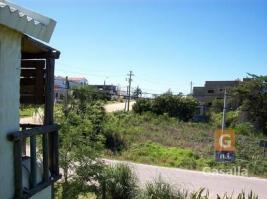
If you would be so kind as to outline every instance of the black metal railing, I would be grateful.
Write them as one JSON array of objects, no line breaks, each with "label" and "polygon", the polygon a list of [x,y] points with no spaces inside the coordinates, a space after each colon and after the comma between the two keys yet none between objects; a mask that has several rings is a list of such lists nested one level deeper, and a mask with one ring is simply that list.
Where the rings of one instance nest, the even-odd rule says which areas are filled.
[{"label": "black metal railing", "polygon": [[[19,131],[8,134],[8,139],[14,143],[14,154],[15,192],[15,198],[18,199],[24,198],[28,198],[45,188],[49,186],[60,178],[58,160],[58,131],[60,127],[56,124],[50,125],[43,125],[25,124],[21,124],[21,131]],[[30,157],[30,167],[29,181],[29,186],[26,190],[23,184],[23,157],[26,156],[26,141],[28,137],[30,140]],[[37,183],[37,136],[41,136],[42,160],[43,171],[42,174],[42,181]]]}]

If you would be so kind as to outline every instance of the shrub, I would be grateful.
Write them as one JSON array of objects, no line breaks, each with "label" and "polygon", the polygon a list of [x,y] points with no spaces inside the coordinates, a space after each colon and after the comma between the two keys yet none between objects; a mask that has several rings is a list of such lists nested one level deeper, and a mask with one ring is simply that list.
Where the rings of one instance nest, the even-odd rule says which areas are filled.
[{"label": "shrub", "polygon": [[161,180],[163,179],[160,178],[151,183],[148,183],[145,190],[142,198],[145,199],[186,199],[188,194],[188,192],[186,191],[175,190],[171,185]]},{"label": "shrub", "polygon": [[[208,190],[205,190],[205,188],[202,188],[197,191],[193,192],[190,193],[190,192],[186,190],[176,189],[168,183],[164,182],[160,177],[159,179],[147,184],[143,194],[142,199],[210,199]],[[247,194],[243,192],[237,195],[237,197],[233,197],[232,195],[229,196],[226,192],[223,196],[217,195],[216,199],[258,199],[257,195],[251,191]]]},{"label": "shrub", "polygon": [[244,135],[250,135],[256,132],[255,131],[255,130],[252,124],[248,122],[244,122],[246,123],[241,123],[237,125],[236,124],[235,131],[236,133]]},{"label": "shrub", "polygon": [[122,134],[115,132],[114,132],[111,130],[109,130],[109,131],[105,133],[105,145],[106,149],[108,149],[112,151],[113,153],[120,152],[124,149],[126,148],[126,143],[125,138],[123,138]]},{"label": "shrub", "polygon": [[223,110],[224,103],[223,99],[215,99],[212,101],[211,110],[211,111],[217,113],[221,113]]},{"label": "shrub", "polygon": [[192,119],[197,107],[197,102],[194,98],[190,97],[186,97],[179,95],[174,95],[167,93],[169,94],[164,94],[160,96],[159,96],[152,100],[148,99],[138,99],[134,105],[133,106],[133,111],[140,114],[144,112],[152,112],[158,115],[162,115],[166,114],[170,116],[170,117],[174,117],[184,121],[188,121],[188,120]]},{"label": "shrub", "polygon": [[152,101],[149,99],[137,99],[135,104],[133,106],[133,110],[135,113],[139,113],[140,114],[144,112],[148,112],[151,111],[152,105]]},{"label": "shrub", "polygon": [[152,112],[153,112],[159,115],[166,113],[171,117],[175,117],[181,120],[186,121],[191,120],[196,110],[197,102],[194,98],[190,97],[186,97],[179,95],[174,96],[174,95],[169,94],[165,94],[155,98],[152,105]]},{"label": "shrub", "polygon": [[[239,111],[228,111],[230,112],[226,112],[225,119],[225,123],[226,127],[234,127],[236,124],[239,117]],[[222,113],[212,113],[211,116],[211,120],[216,127],[220,127],[222,122]]]},{"label": "shrub", "polygon": [[127,165],[123,164],[118,164],[114,166],[109,166],[105,169],[103,179],[100,183],[100,184],[102,191],[102,198],[111,199],[133,199],[137,198],[139,192],[137,184],[137,179],[135,175],[131,169]]}]

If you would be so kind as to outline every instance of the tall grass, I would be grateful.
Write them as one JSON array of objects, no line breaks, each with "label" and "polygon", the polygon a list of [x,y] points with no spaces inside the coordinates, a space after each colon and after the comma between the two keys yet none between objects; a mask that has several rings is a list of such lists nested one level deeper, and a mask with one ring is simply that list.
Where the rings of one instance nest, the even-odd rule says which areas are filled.
[{"label": "tall grass", "polygon": [[[107,153],[109,158],[124,159],[139,162],[165,166],[180,167],[201,170],[206,166],[217,169],[230,169],[234,167],[239,167],[242,169],[247,169],[250,176],[256,176],[267,177],[267,159],[263,157],[262,150],[259,146],[260,139],[267,139],[264,135],[247,133],[240,133],[240,129],[245,129],[240,127],[236,137],[236,161],[233,163],[216,163],[214,156],[214,134],[215,128],[212,124],[204,123],[183,122],[165,115],[158,116],[150,113],[139,114],[127,113],[117,113],[113,114],[109,114],[105,128],[106,132],[112,132],[114,143],[120,143],[117,148],[113,146],[115,153]],[[190,151],[190,153],[179,153],[183,151]],[[166,153],[165,158],[162,152]]]},{"label": "tall grass", "polygon": [[[99,198],[104,199],[215,199],[210,197],[209,191],[204,188],[199,189],[199,190],[194,192],[190,192],[187,190],[175,187],[163,181],[160,177],[151,182],[147,183],[144,187],[138,187],[138,183],[137,178],[135,174],[130,167],[124,164],[117,164],[113,166],[108,166],[105,171],[104,181],[100,183],[101,188],[102,192]],[[230,196],[225,193],[223,196],[217,195],[216,199],[258,199],[258,196],[252,192],[245,194],[245,192],[240,193],[237,197],[230,195]]]},{"label": "tall grass", "polygon": [[122,164],[120,164],[113,166],[109,166],[105,169],[104,174],[104,178],[102,182],[101,181],[102,195],[102,199],[133,199],[137,198],[139,192],[138,191],[137,179],[135,175],[131,169],[126,165]]}]

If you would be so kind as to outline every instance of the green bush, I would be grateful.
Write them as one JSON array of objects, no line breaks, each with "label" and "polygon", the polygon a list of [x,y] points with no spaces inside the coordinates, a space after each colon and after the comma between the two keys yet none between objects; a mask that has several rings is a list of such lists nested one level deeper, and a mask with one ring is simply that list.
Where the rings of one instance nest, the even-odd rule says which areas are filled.
[{"label": "green bush", "polygon": [[224,103],[223,99],[215,99],[212,101],[211,110],[211,111],[217,113],[221,113],[223,110]]},{"label": "green bush", "polygon": [[123,164],[118,164],[114,166],[109,166],[105,169],[103,179],[100,183],[101,188],[102,192],[102,198],[111,199],[133,199],[138,198],[139,190],[137,184],[137,178],[132,170],[127,165]]},{"label": "green bush", "polygon": [[[236,124],[239,117],[239,111],[228,111],[230,112],[226,112],[225,119],[225,123],[226,127],[234,127]],[[222,119],[222,113],[213,113],[215,112],[211,113],[211,120],[213,124],[217,127],[221,127]]]},{"label": "green bush", "polygon": [[[142,196],[142,197],[139,198],[146,199],[210,199],[209,195],[209,191],[204,188],[199,189],[199,190],[194,192],[190,192],[186,190],[178,189],[174,187],[168,183],[165,182],[160,178],[152,182],[147,184]],[[258,199],[257,195],[251,191],[247,194],[244,192],[240,193],[237,197],[233,197],[232,195],[229,196],[226,192],[223,196],[217,195],[216,199]]]},{"label": "green bush", "polygon": [[161,115],[165,113],[166,113],[171,117],[175,117],[183,121],[187,121],[193,118],[197,106],[197,102],[194,98],[190,97],[186,97],[179,95],[164,94],[155,98],[152,105],[152,112]]},{"label": "green bush", "polygon": [[162,115],[167,114],[168,116],[177,118],[181,120],[186,121],[191,120],[196,110],[197,102],[194,98],[190,97],[185,97],[180,95],[164,94],[160,96],[159,96],[152,100],[148,99],[138,99],[134,105],[133,107],[133,111],[140,114],[144,112],[152,112],[158,115]]},{"label": "green bush", "polygon": [[136,113],[139,113],[140,114],[144,112],[148,112],[152,110],[152,100],[148,99],[137,99],[135,104],[134,104],[132,108],[134,109],[132,110]]},{"label": "green bush", "polygon": [[113,153],[120,152],[126,148],[126,141],[124,137],[120,133],[110,130],[106,132],[105,133],[105,145],[106,149],[111,150]]},{"label": "green bush", "polygon": [[248,122],[244,122],[246,123],[241,123],[237,125],[236,124],[235,131],[237,134],[247,135],[251,135],[255,133],[255,130],[252,124]]},{"label": "green bush", "polygon": [[165,182],[160,178],[152,182],[147,184],[143,194],[143,199],[186,199],[188,195],[188,192],[186,191],[175,190],[171,185]]}]

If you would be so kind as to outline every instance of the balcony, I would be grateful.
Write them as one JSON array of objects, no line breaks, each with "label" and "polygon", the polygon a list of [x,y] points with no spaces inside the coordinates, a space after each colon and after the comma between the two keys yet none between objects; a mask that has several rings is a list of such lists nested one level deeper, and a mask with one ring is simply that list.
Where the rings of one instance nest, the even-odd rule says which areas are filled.
[{"label": "balcony", "polygon": [[[13,132],[8,135],[8,139],[13,142],[14,146],[14,163],[15,185],[15,198],[21,199],[28,198],[32,196],[41,190],[51,185],[60,178],[58,160],[58,135],[59,125],[55,124],[51,125],[43,125],[21,124],[21,131]],[[38,164],[37,151],[40,155],[42,160],[42,165]],[[41,138],[40,139],[40,145],[41,146],[37,147],[37,137]],[[27,156],[26,148],[30,148],[30,154],[31,155]],[[29,145],[27,145],[27,141],[29,141]]]}]

